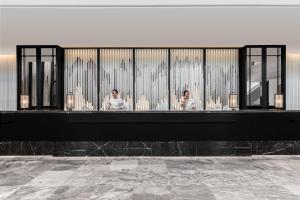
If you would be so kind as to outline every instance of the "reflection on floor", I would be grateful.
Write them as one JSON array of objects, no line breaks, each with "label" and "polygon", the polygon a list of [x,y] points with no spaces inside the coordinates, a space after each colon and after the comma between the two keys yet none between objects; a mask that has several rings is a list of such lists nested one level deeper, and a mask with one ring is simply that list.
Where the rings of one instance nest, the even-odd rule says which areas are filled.
[{"label": "reflection on floor", "polygon": [[300,200],[300,156],[277,156],[227,157],[120,157],[116,158],[108,157],[52,157],[48,156],[28,157],[5,156],[0,158],[0,200],[32,199],[36,200],[43,199],[71,199],[132,200],[191,200],[195,199],[214,200],[262,200]]}]

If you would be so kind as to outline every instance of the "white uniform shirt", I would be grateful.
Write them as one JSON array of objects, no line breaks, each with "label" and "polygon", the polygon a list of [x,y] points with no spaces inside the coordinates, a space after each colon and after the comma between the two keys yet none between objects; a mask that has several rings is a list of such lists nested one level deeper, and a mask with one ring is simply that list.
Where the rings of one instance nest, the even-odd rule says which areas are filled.
[{"label": "white uniform shirt", "polygon": [[193,108],[196,109],[196,105],[194,100],[191,98],[190,98],[186,100],[186,102],[185,106],[181,106],[183,107],[183,110],[193,110]]},{"label": "white uniform shirt", "polygon": [[123,100],[120,98],[111,98],[108,103],[107,106],[108,109],[111,110],[121,110],[125,109],[125,106]]}]

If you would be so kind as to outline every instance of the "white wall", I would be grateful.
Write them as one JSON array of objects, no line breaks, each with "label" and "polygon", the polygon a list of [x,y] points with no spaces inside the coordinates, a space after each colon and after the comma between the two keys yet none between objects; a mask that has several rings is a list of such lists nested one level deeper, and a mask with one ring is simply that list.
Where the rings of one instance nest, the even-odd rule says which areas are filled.
[{"label": "white wall", "polygon": [[288,54],[287,57],[287,71],[286,79],[287,77],[286,86],[286,101],[287,109],[290,110],[300,110],[300,54]]}]

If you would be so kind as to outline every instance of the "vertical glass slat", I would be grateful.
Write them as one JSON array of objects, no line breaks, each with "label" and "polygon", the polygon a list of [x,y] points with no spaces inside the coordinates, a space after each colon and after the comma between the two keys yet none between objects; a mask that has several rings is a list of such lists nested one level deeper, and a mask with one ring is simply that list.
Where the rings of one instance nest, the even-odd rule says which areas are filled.
[{"label": "vertical glass slat", "polygon": [[133,110],[133,101],[132,103],[133,95],[133,75],[132,77],[133,69],[133,49],[101,49],[100,52],[100,89],[99,100],[100,110],[108,110],[107,103],[112,98],[111,94],[113,89],[117,89],[119,92],[119,96],[123,101],[125,105],[125,110]]},{"label": "vertical glass slat", "polygon": [[169,105],[168,104],[168,49],[137,49],[136,52],[136,98],[136,111],[157,110],[168,110]]},{"label": "vertical glass slat", "polygon": [[65,60],[66,58],[65,67],[65,95],[72,92],[75,96],[75,110],[80,111],[97,110],[97,92],[93,92],[97,90],[97,80],[95,80],[97,72],[97,49],[65,49]]},{"label": "vertical glass slat", "polygon": [[203,49],[171,49],[170,53],[171,59],[170,74],[171,74],[170,80],[171,88],[171,110],[183,110],[180,106],[180,99],[183,94],[184,89],[190,91],[191,98],[193,98],[196,104],[196,110],[203,110],[203,99],[204,95],[203,86],[204,82],[203,77]]},{"label": "vertical glass slat", "polygon": [[238,93],[238,50],[232,49],[207,49],[206,74],[206,110],[229,110],[228,102],[228,98],[230,93]]}]

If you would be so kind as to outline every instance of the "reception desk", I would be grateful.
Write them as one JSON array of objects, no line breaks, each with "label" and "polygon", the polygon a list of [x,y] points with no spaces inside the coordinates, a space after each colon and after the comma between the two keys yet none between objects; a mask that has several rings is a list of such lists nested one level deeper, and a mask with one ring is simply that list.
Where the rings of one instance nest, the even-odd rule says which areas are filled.
[{"label": "reception desk", "polygon": [[82,112],[46,111],[27,111],[5,112],[0,113],[1,124],[0,141],[108,141],[200,141],[217,140],[221,141],[244,140],[300,140],[300,111],[275,111],[277,110],[259,111],[245,110],[243,111],[228,111],[224,112],[218,111],[184,112]]}]

